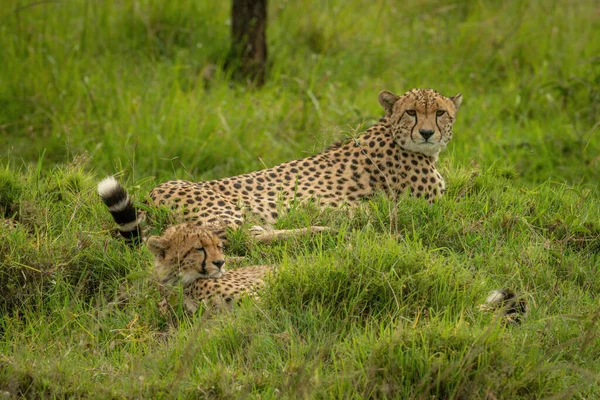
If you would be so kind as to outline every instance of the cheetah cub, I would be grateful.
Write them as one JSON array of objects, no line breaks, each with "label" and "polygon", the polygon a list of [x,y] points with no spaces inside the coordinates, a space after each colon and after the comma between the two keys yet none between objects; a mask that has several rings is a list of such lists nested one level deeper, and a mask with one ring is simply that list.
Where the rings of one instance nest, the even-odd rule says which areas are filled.
[{"label": "cheetah cub", "polygon": [[223,243],[217,235],[192,223],[186,223],[173,226],[167,229],[162,236],[153,236],[147,239],[147,244],[154,257],[154,275],[160,286],[161,293],[165,298],[159,305],[161,312],[166,313],[170,305],[178,301],[176,293],[173,289],[173,285],[183,285],[183,304],[186,311],[192,313],[197,310],[201,301],[212,308],[221,309],[226,307],[245,294],[252,296],[264,285],[264,278],[273,268],[269,266],[257,266],[247,267],[225,272],[225,260],[223,254]]}]

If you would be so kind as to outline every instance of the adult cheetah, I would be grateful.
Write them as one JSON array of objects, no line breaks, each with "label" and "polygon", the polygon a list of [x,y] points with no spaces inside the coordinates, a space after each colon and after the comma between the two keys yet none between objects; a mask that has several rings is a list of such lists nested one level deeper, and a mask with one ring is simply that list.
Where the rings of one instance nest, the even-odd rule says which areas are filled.
[{"label": "adult cheetah", "polygon": [[[179,180],[162,183],[152,190],[150,197],[155,204],[181,210],[185,220],[221,233],[226,227],[235,228],[241,224],[247,211],[269,224],[275,223],[280,213],[288,210],[292,202],[314,200],[321,206],[352,205],[379,192],[398,194],[408,192],[412,195],[433,201],[445,191],[445,183],[435,167],[439,152],[451,141],[456,114],[462,101],[462,96],[446,97],[431,89],[413,89],[399,96],[387,91],[380,92],[378,98],[386,115],[376,124],[354,139],[333,146],[317,155],[284,163],[274,167],[232,177],[202,182],[194,182]],[[139,236],[139,218],[134,214],[115,216],[120,208],[113,204],[111,211],[120,227],[122,235],[130,238]],[[296,230],[278,232],[285,235]],[[105,190],[105,195],[109,195],[110,190]]]},{"label": "adult cheetah", "polygon": [[162,236],[153,236],[147,239],[147,245],[154,257],[154,276],[159,285],[160,291],[164,298],[159,304],[162,313],[166,313],[171,304],[178,301],[173,287],[177,285],[183,285],[183,307],[188,312],[195,312],[201,303],[220,309],[228,306],[243,295],[255,295],[256,291],[264,285],[264,278],[273,268],[269,266],[251,266],[225,272],[225,259],[222,252],[223,244],[220,238],[212,232],[195,224],[185,223],[169,227]]}]

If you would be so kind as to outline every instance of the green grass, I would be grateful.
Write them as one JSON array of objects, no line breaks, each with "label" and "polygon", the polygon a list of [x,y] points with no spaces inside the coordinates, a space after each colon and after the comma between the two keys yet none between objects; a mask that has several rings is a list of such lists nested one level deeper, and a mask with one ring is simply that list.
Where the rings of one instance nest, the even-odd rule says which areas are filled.
[{"label": "green grass", "polygon": [[[17,229],[0,228],[0,394],[28,397],[393,398],[595,398],[600,396],[599,273],[600,259],[600,23],[596,1],[458,2],[415,0],[399,3],[378,1],[269,2],[270,69],[265,87],[252,91],[219,69],[208,84],[202,79],[207,66],[224,64],[229,44],[229,2],[72,1],[28,3],[10,0],[0,11],[0,215],[19,221]],[[216,316],[177,314],[171,322],[158,314],[159,293],[147,278],[152,256],[143,248],[130,248],[110,234],[112,220],[96,196],[95,183],[106,175],[118,173],[140,201],[156,183],[173,178],[202,180],[234,175],[321,151],[334,141],[365,128],[382,114],[376,95],[383,88],[399,93],[414,87],[432,87],[449,96],[462,91],[464,100],[449,148],[441,155],[440,166],[448,186],[447,195],[433,206],[417,199],[372,199],[350,219],[344,211],[297,209],[278,223],[283,228],[329,223],[333,232],[269,246],[251,244],[243,232],[232,234],[232,254],[247,256],[246,264],[273,263],[278,270],[259,303],[245,302],[232,312]],[[491,290],[503,287],[520,290],[531,305],[531,314],[519,325],[507,326],[476,308]]]}]

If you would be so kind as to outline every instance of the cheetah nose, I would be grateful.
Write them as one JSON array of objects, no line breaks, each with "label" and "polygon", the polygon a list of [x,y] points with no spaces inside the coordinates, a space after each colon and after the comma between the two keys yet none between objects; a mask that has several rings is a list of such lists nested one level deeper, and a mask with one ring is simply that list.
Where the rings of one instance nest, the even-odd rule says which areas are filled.
[{"label": "cheetah nose", "polygon": [[419,132],[423,138],[427,141],[432,135],[433,137],[434,131],[430,129],[429,129],[420,129]]},{"label": "cheetah nose", "polygon": [[225,263],[225,261],[223,260],[216,260],[212,262],[216,267],[220,269]]}]

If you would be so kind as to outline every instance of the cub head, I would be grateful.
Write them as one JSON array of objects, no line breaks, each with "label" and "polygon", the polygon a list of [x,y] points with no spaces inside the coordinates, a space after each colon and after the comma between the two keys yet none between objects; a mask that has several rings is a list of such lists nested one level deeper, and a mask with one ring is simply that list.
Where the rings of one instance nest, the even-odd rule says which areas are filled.
[{"label": "cub head", "polygon": [[437,159],[439,152],[445,147],[452,137],[456,113],[462,103],[462,95],[458,94],[450,98],[443,96],[431,89],[413,89],[400,96],[396,95],[388,91],[380,91],[378,98],[385,111],[391,126],[393,136],[396,142],[401,148]]},{"label": "cub head", "polygon": [[220,238],[213,233],[192,224],[180,224],[168,228],[162,236],[152,236],[147,240],[147,244],[155,259],[155,273],[162,284],[173,284],[180,283],[186,285],[198,279],[219,278],[225,273],[224,265],[223,244]]}]

